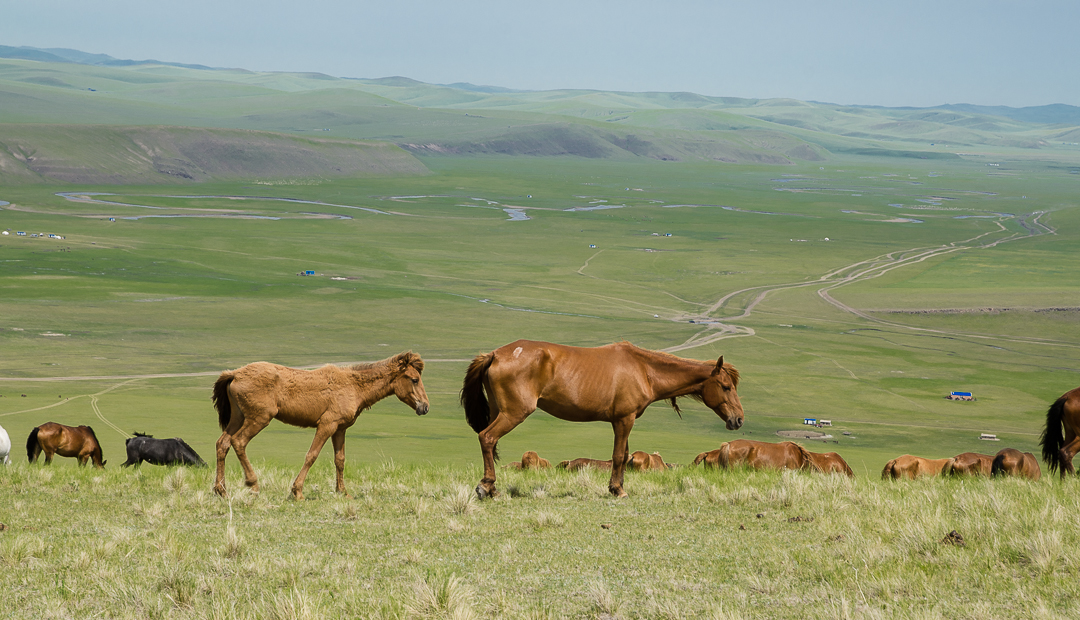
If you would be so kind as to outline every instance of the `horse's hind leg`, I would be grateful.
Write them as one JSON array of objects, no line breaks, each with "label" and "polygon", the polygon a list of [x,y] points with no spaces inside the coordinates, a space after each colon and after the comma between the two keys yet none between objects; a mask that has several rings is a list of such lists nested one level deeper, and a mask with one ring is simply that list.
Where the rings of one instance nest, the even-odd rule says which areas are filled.
[{"label": "horse's hind leg", "polygon": [[344,479],[345,454],[344,449],[346,427],[339,427],[336,432],[332,435],[332,440],[335,453],[336,483],[336,492],[351,498],[345,488]]},{"label": "horse's hind leg", "polygon": [[502,410],[488,427],[479,433],[478,437],[481,445],[484,467],[484,476],[474,491],[480,499],[487,497],[494,497],[498,494],[495,485],[496,478],[494,454],[495,447],[500,438],[510,432],[518,425],[535,409],[535,404],[532,409],[522,414],[512,416],[507,414],[506,409]]},{"label": "horse's hind leg", "polygon": [[1061,475],[1064,479],[1067,470],[1069,474],[1075,474],[1076,471],[1072,462],[1077,453],[1080,452],[1080,436],[1075,436],[1063,446],[1060,451],[1062,457],[1063,465],[1061,469]]},{"label": "horse's hind leg", "polygon": [[243,470],[245,475],[245,484],[254,494],[259,492],[258,479],[253,467],[246,455],[246,447],[252,438],[268,425],[271,418],[266,417],[265,421],[255,421],[251,418],[245,417],[244,423],[236,433],[232,435],[231,443]]},{"label": "horse's hind leg", "polygon": [[231,438],[228,432],[224,431],[216,444],[216,472],[215,481],[213,489],[216,494],[222,497],[227,497],[227,491],[224,485],[224,469],[225,459],[231,445]]},{"label": "horse's hind leg", "polygon": [[625,465],[629,454],[628,443],[628,438],[633,426],[636,416],[631,415],[622,417],[612,423],[615,437],[612,461],[612,473],[609,483],[609,492],[617,498],[628,497],[623,488]]},{"label": "horse's hind leg", "polygon": [[[303,484],[309,469],[313,465],[326,441],[338,432],[338,424],[320,424],[317,428],[312,444],[305,458],[304,465],[292,485],[292,493],[295,500],[303,500]],[[343,479],[340,479],[341,488],[343,488]],[[342,433],[342,447],[344,439],[344,433]],[[342,467],[344,455],[342,450]],[[342,475],[339,470],[339,476]]]}]

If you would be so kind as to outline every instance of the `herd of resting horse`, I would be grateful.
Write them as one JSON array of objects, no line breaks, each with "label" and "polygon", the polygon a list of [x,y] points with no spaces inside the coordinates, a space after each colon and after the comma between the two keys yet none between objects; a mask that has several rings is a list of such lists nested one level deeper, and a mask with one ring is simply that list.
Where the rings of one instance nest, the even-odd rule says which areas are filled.
[{"label": "herd of resting horse", "polygon": [[[571,470],[589,467],[612,471],[608,489],[615,497],[624,497],[623,476],[625,469],[648,470],[669,468],[658,453],[629,452],[628,437],[634,423],[650,404],[664,400],[682,417],[677,398],[688,397],[701,402],[725,421],[728,431],[741,428],[745,416],[737,391],[739,372],[721,356],[717,361],[700,361],[640,348],[626,342],[586,348],[521,339],[475,358],[468,367],[459,397],[468,423],[478,436],[485,470],[475,493],[481,498],[496,496],[497,442],[537,409],[567,421],[599,421],[611,423],[615,435],[611,460],[575,459],[556,465]],[[316,429],[315,436],[290,492],[295,499],[303,499],[304,479],[328,439],[333,441],[337,493],[347,494],[343,477],[345,433],[361,412],[392,394],[420,415],[428,413],[428,400],[421,378],[425,362],[410,350],[376,362],[345,367],[329,365],[313,370],[301,370],[260,361],[222,373],[214,384],[212,396],[222,434],[216,443],[215,493],[225,497],[224,464],[229,449],[235,450],[250,491],[259,492],[258,478],[245,452],[248,442],[274,418],[291,425]],[[803,470],[854,475],[837,453],[816,454],[791,441],[772,443],[738,439],[698,455],[693,465]],[[1034,455],[1006,447],[995,456],[967,453],[943,460],[904,455],[887,463],[882,478],[912,478],[931,475],[1016,475],[1038,480],[1042,472]],[[1080,387],[1064,394],[1049,408],[1040,444],[1051,472],[1076,473],[1071,461],[1080,449]],[[101,448],[91,428],[66,426],[50,422],[32,430],[26,448],[31,463],[44,451],[47,464],[55,453],[104,467]],[[181,438],[162,440],[138,433],[126,442],[128,458],[124,466],[142,463],[207,465]],[[536,469],[552,466],[531,450],[509,468]]]}]

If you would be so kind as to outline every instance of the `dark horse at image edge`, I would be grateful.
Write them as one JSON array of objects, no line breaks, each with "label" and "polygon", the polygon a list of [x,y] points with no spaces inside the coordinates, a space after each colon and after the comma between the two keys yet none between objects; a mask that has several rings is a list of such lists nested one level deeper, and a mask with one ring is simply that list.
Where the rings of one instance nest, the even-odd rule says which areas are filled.
[{"label": "dark horse at image edge", "polygon": [[1080,386],[1062,395],[1048,409],[1045,427],[1040,440],[1043,458],[1052,472],[1059,470],[1062,478],[1067,474],[1076,474],[1072,461],[1075,456],[1080,450]]},{"label": "dark horse at image edge", "polygon": [[611,423],[615,435],[609,491],[617,497],[624,497],[623,476],[629,451],[628,438],[635,421],[654,401],[669,401],[678,413],[677,397],[687,396],[702,402],[724,420],[729,430],[740,429],[745,416],[736,390],[739,380],[739,372],[720,357],[716,362],[687,359],[661,352],[646,350],[624,342],[593,348],[582,348],[542,342],[519,340],[489,353],[477,356],[468,368],[460,395],[468,423],[478,434],[484,462],[484,476],[475,490],[480,498],[495,495],[495,466],[497,442],[538,408],[560,419],[579,422],[600,421]]},{"label": "dark horse at image edge", "polygon": [[134,437],[125,440],[127,459],[121,466],[126,467],[133,465],[137,467],[144,461],[148,462],[154,465],[188,465],[200,467],[208,466],[199,455],[181,438],[157,439],[150,435],[136,432]]}]

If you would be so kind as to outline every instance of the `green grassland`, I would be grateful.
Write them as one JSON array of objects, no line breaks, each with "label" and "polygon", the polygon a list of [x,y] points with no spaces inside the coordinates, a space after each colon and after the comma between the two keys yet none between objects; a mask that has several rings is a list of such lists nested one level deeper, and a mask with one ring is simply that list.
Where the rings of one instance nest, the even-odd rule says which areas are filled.
[{"label": "green grassland", "polygon": [[[997,116],[976,109],[898,110],[672,93],[522,92],[428,85],[406,79],[346,80],[327,76],[145,65],[106,67],[0,59],[0,232],[0,338],[0,422],[12,438],[14,465],[0,471],[0,549],[5,607],[0,616],[143,618],[490,617],[1071,617],[1077,615],[1075,481],[930,480],[898,485],[877,480],[884,462],[904,452],[936,457],[1013,447],[1035,452],[1049,402],[1080,383],[1080,223],[1076,127]],[[682,469],[627,478],[628,501],[608,499],[604,474],[499,470],[500,500],[477,505],[469,499],[481,472],[478,444],[457,402],[468,360],[521,337],[590,347],[621,340],[698,359],[724,358],[739,368],[746,424],[735,433],[698,402],[684,401],[682,417],[660,402],[637,421],[629,444],[681,465],[735,437],[772,441],[810,416],[832,420],[831,438],[803,442],[810,450],[840,452],[857,479]],[[422,418],[391,398],[366,411],[348,433],[346,482],[356,499],[333,497],[331,458],[316,462],[303,504],[284,500],[313,432],[272,422],[249,446],[264,492],[244,493],[236,459],[226,461],[231,503],[212,496],[208,470],[118,469],[130,432],[183,437],[208,461],[220,433],[209,390],[219,372],[261,359],[298,367],[377,360],[410,348],[423,355],[431,412]],[[610,426],[564,423],[539,411],[499,443],[506,462],[531,449],[553,461],[612,453]],[[50,470],[21,461],[28,432],[48,420],[94,426],[109,463],[103,473],[60,458]],[[951,528],[966,536],[964,549],[939,542]],[[974,391],[976,402],[945,401],[950,390]]]},{"label": "green grassland", "polygon": [[308,481],[309,502],[286,501],[293,468],[272,465],[263,468],[263,493],[221,501],[209,491],[212,471],[145,467],[138,472],[16,465],[0,470],[0,519],[8,526],[0,535],[0,574],[6,617],[213,618],[308,620],[319,618],[1069,618],[1080,612],[1076,481],[966,480],[930,479],[898,483],[796,473],[682,470],[628,474],[629,499],[611,499],[602,472],[504,472],[501,498],[479,504],[472,491],[473,471],[468,466],[403,464],[391,460],[350,470],[351,500],[333,495],[331,467],[316,467]]},{"label": "green grassland", "polygon": [[[479,450],[455,400],[468,359],[519,337],[590,346],[621,340],[702,359],[723,355],[742,371],[747,425],[733,435],[705,407],[689,402],[683,419],[657,404],[638,422],[631,444],[681,464],[737,435],[766,439],[777,430],[798,428],[804,415],[834,420],[833,438],[819,447],[840,451],[861,474],[874,476],[887,459],[909,451],[935,457],[1012,445],[1033,451],[1047,404],[1076,383],[1076,320],[1080,291],[1068,275],[1080,268],[1068,172],[994,177],[981,162],[897,164],[853,160],[794,168],[533,158],[426,158],[427,176],[248,183],[202,183],[195,192],[163,192],[160,186],[78,187],[76,202],[56,194],[70,185],[5,187],[2,229],[62,233],[64,240],[8,236],[0,244],[4,322],[0,420],[17,439],[46,419],[97,424],[109,457],[122,455],[123,431],[183,436],[207,456],[218,433],[208,397],[214,373],[261,359],[295,366],[373,360],[410,348],[432,360],[425,373],[433,413],[419,419],[395,401],[378,404],[351,430],[350,461],[475,462]],[[554,460],[610,453],[610,429],[601,425],[568,425],[539,413],[502,442],[507,456],[533,449]],[[898,266],[870,280],[829,280],[834,299],[867,313],[863,317],[825,303],[817,293],[826,274],[891,253],[924,248],[955,250]],[[273,426],[251,447],[254,458],[297,463],[310,442],[310,431]],[[1031,236],[1018,217],[1037,210],[1048,227]],[[976,403],[951,403],[942,397],[954,388],[976,392]],[[109,430],[89,405],[90,395],[122,383],[96,400],[100,412],[120,430]],[[706,319],[737,325],[744,335],[724,338]],[[118,379],[58,382],[18,381],[96,375]],[[503,208],[524,209],[531,220],[512,222]],[[996,432],[1004,443],[989,446],[976,437]],[[191,373],[194,377],[128,379],[145,375]],[[752,288],[712,310],[722,296]],[[434,456],[427,438],[439,438]]]}]

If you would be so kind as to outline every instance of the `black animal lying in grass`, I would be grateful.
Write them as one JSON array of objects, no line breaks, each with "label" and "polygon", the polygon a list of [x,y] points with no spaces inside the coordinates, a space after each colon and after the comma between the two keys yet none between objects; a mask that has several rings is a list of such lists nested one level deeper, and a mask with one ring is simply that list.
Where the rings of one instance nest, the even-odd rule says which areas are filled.
[{"label": "black animal lying in grass", "polygon": [[205,468],[206,463],[190,446],[180,438],[164,439],[156,439],[149,435],[136,432],[134,437],[126,440],[127,461],[122,464],[123,468],[132,465],[138,466],[144,461],[157,465],[192,465]]}]

